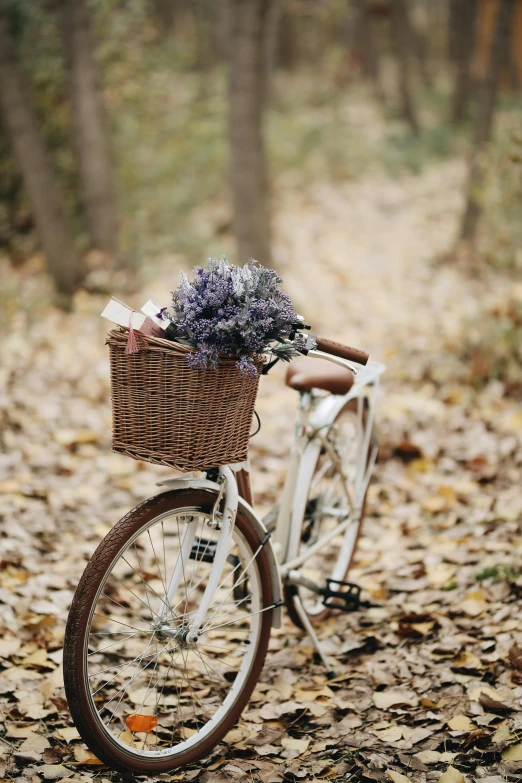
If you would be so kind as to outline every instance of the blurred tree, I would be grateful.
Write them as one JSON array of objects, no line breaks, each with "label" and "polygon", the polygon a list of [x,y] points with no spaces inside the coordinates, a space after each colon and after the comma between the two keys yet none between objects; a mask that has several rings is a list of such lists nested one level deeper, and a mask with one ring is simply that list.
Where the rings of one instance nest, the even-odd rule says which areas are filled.
[{"label": "blurred tree", "polygon": [[219,55],[225,60],[228,59],[230,39],[230,19],[231,13],[230,4],[230,0],[222,0],[216,7],[216,19],[214,33],[217,47]]},{"label": "blurred tree", "polygon": [[23,76],[17,62],[8,26],[8,2],[0,0],[0,108],[3,114],[6,127],[31,205],[36,225],[51,274],[59,294],[63,295],[59,301],[63,306],[68,306],[70,298],[81,279],[82,267],[66,212],[62,193],[51,164],[34,109],[30,101]]},{"label": "blurred tree", "polygon": [[381,81],[381,68],[379,48],[375,39],[375,15],[372,11],[371,5],[369,0],[358,0],[356,8],[356,17],[353,29],[354,45],[361,54],[363,71],[364,75],[374,83],[375,93],[380,100],[384,101],[385,97]]},{"label": "blurred tree", "polygon": [[429,36],[425,34],[424,29],[419,26],[414,20],[412,15],[408,14],[406,20],[409,26],[409,32],[415,57],[417,59],[420,76],[426,90],[431,90],[433,87],[433,80],[430,68],[430,55],[429,48],[430,40]]},{"label": "blurred tree", "polygon": [[478,98],[478,110],[476,115],[468,181],[467,203],[461,226],[461,239],[468,241],[473,241],[475,235],[481,209],[480,204],[480,191],[483,175],[481,156],[484,148],[491,137],[495,109],[497,101],[499,81],[505,48],[509,46],[510,36],[510,23],[512,18],[515,0],[500,0],[497,7],[495,30],[490,52],[488,70],[480,88]]},{"label": "blurred tree", "polygon": [[276,62],[282,68],[288,70],[292,70],[296,64],[298,54],[296,26],[294,16],[288,6],[288,2],[285,2],[282,7],[277,40]]},{"label": "blurred tree", "polygon": [[156,23],[157,29],[161,36],[169,36],[174,32],[177,26],[178,18],[180,14],[181,8],[179,0],[150,0],[153,16]]},{"label": "blurred tree", "polygon": [[87,228],[91,243],[94,248],[105,251],[115,256],[118,250],[118,220],[110,151],[104,108],[96,71],[87,0],[65,0],[63,25],[65,49],[69,68],[69,89],[72,108],[72,118],[81,196],[85,213]]},{"label": "blurred tree", "polygon": [[273,1],[268,3],[265,26],[264,37],[264,50],[263,54],[264,66],[264,84],[263,89],[265,102],[269,100],[272,81],[272,75],[276,64],[280,25],[282,12],[284,4],[284,0]]},{"label": "blurred tree", "polygon": [[405,0],[392,0],[391,17],[392,34],[398,65],[398,83],[401,105],[401,113],[409,124],[412,132],[416,135],[419,131],[419,124],[412,94],[411,79],[412,29]]},{"label": "blurred tree", "polygon": [[472,86],[471,64],[475,37],[475,29],[478,4],[477,0],[454,0],[452,7],[452,14],[449,21],[454,26],[453,33],[454,59],[456,71],[451,110],[451,118],[453,122],[460,122],[466,117]]},{"label": "blurred tree", "polygon": [[273,12],[271,6],[279,0],[230,0],[229,121],[229,136],[234,225],[239,261],[243,262],[252,257],[267,265],[271,265],[271,251],[267,169],[262,130],[263,112],[267,90],[265,57],[267,46],[267,37]]}]

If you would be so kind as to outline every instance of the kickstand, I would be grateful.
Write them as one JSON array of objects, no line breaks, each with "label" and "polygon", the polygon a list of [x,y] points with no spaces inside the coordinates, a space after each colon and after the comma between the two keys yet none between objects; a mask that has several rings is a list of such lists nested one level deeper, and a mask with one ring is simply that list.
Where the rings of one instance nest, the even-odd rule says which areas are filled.
[{"label": "kickstand", "polygon": [[334,679],[337,675],[331,668],[329,663],[321,647],[320,642],[317,636],[309,618],[304,609],[301,601],[299,595],[293,594],[292,599],[297,613],[305,630],[311,639],[318,655],[326,668],[326,675],[328,679]]}]

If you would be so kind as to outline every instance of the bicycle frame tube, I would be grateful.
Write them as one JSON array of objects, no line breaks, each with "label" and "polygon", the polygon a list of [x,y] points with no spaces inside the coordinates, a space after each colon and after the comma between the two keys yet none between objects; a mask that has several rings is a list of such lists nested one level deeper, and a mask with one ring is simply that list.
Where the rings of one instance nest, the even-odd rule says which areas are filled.
[{"label": "bicycle frame tube", "polygon": [[297,419],[295,427],[295,438],[291,450],[290,458],[275,530],[274,537],[274,550],[280,562],[285,560],[290,532],[290,522],[295,495],[295,490],[302,457],[308,441],[308,427],[312,397],[310,392],[300,393],[300,400]]},{"label": "bicycle frame tube", "polygon": [[[356,383],[346,395],[329,395],[323,398],[312,408],[310,392],[304,403],[302,397],[297,421],[296,434],[276,526],[275,539],[277,543],[276,551],[283,577],[291,570],[297,568],[334,538],[347,529],[356,522],[362,512],[362,505],[376,456],[376,448],[368,457],[375,411],[376,392],[380,375],[384,368],[381,364],[371,374],[362,368],[360,383]],[[351,512],[348,518],[339,521],[339,525],[320,540],[301,557],[297,558],[302,521],[305,511],[311,481],[319,453],[324,444],[319,434],[321,430],[328,431],[340,411],[352,400],[357,400],[357,410],[360,426],[357,436],[359,440],[359,457]],[[330,360],[337,364],[354,369],[344,360],[314,351],[308,355]],[[367,405],[366,420],[363,426],[363,405]],[[344,545],[350,546],[350,538],[346,535]]]},{"label": "bicycle frame tube", "polygon": [[219,533],[214,560],[203,596],[187,636],[187,642],[197,641],[205,616],[213,600],[222,576],[227,557],[229,544],[235,522],[239,499],[237,483],[233,471],[227,466],[221,466],[218,473],[226,482],[224,497],[224,508],[219,520]]}]

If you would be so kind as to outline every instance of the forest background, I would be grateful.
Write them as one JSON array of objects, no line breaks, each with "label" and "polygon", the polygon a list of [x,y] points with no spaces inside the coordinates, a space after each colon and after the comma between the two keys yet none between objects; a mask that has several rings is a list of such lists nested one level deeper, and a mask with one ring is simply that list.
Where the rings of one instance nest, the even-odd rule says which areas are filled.
[{"label": "forest background", "polygon": [[[389,367],[380,416],[381,450],[356,576],[376,607],[325,629],[330,652],[347,675],[342,690],[313,696],[325,708],[321,717],[308,711],[299,684],[320,690],[321,669],[312,666],[310,651],[289,625],[273,640],[263,684],[242,724],[189,779],[259,779],[420,780],[474,781],[518,780],[522,753],[520,588],[522,444],[522,250],[522,0],[68,0],[0,0],[0,513],[2,517],[2,572],[0,578],[3,764],[10,779],[108,776],[72,734],[59,675],[66,611],[86,560],[101,537],[128,508],[152,492],[163,469],[111,455],[108,365],[100,313],[111,293],[139,308],[150,295],[167,305],[180,271],[221,253],[241,264],[251,256],[278,269],[299,311],[323,334],[366,348]],[[283,479],[295,400],[277,371],[262,387],[259,406],[263,427],[252,448],[258,501],[263,510],[276,501]],[[273,730],[270,742],[249,744],[253,730],[268,720]],[[398,704],[375,695],[406,687],[407,701]],[[304,742],[298,751],[282,742],[286,737]]]}]

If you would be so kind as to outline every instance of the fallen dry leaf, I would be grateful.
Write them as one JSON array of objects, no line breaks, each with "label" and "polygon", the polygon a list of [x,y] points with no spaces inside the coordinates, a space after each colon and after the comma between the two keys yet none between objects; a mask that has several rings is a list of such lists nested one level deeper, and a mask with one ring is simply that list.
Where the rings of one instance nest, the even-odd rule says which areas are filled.
[{"label": "fallen dry leaf", "polygon": [[307,750],[311,740],[310,738],[306,739],[297,739],[290,737],[283,737],[281,740],[282,747],[292,750],[298,751],[299,755],[303,754]]},{"label": "fallen dry leaf", "polygon": [[499,725],[494,733],[491,738],[492,742],[499,744],[507,741],[513,738],[513,736],[509,728],[509,725],[507,721],[505,721]]},{"label": "fallen dry leaf", "polygon": [[509,660],[512,666],[518,670],[522,670],[522,648],[515,643],[511,647],[509,651]]},{"label": "fallen dry leaf", "polygon": [[509,746],[502,751],[502,758],[506,761],[522,761],[522,743],[518,743]]},{"label": "fallen dry leaf", "polygon": [[58,729],[54,732],[54,736],[67,742],[68,743],[76,739],[79,739],[80,737],[79,733],[75,727],[65,727]]},{"label": "fallen dry leaf", "polygon": [[411,779],[400,773],[392,770],[386,770],[386,775],[395,783],[411,783]]},{"label": "fallen dry leaf", "polygon": [[388,709],[393,706],[402,705],[406,705],[416,707],[419,703],[419,698],[413,691],[406,689],[387,689],[382,691],[375,691],[372,695],[372,699],[376,707],[380,709]]},{"label": "fallen dry leaf", "polygon": [[35,751],[37,753],[42,753],[46,748],[50,747],[49,741],[43,736],[39,734],[32,734],[26,738],[20,747],[19,750],[23,752],[31,751]]},{"label": "fallen dry leaf", "polygon": [[445,772],[441,776],[438,781],[438,783],[465,783],[465,778],[463,774],[455,768],[450,765]]},{"label": "fallen dry leaf", "polygon": [[39,773],[47,780],[56,780],[69,777],[74,774],[73,770],[70,770],[61,764],[43,764],[37,768]]},{"label": "fallen dry leaf", "polygon": [[458,731],[471,731],[477,727],[466,715],[460,714],[455,716],[447,722],[447,724],[451,730]]},{"label": "fallen dry leaf", "polygon": [[427,750],[414,754],[414,758],[416,758],[424,764],[428,765],[435,764],[439,762],[441,758],[441,753],[437,751],[431,750]]},{"label": "fallen dry leaf", "polygon": [[74,756],[77,762],[87,765],[92,766],[102,765],[103,763],[89,750],[85,748],[81,745],[74,745]]},{"label": "fallen dry leaf", "polygon": [[512,708],[493,698],[486,693],[482,693],[479,698],[479,702],[486,711],[498,713],[504,713],[511,712]]}]

